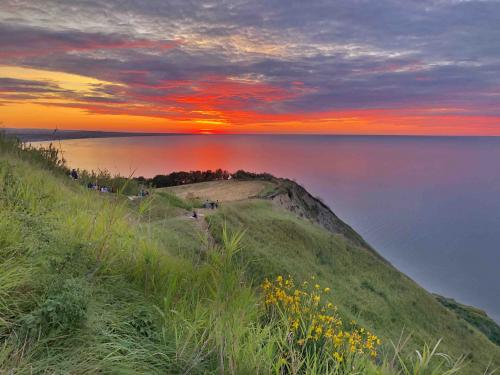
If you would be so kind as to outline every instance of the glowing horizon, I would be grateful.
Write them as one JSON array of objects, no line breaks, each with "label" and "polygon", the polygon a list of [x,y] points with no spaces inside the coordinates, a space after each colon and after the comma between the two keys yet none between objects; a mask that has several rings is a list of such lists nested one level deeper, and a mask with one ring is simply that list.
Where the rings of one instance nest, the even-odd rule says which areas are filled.
[{"label": "glowing horizon", "polygon": [[[500,135],[500,49],[492,47],[497,32],[486,25],[500,19],[500,5],[492,2],[430,2],[425,5],[381,2],[376,6],[370,3],[340,3],[333,7],[322,1],[308,7],[298,3],[293,13],[283,4],[251,3],[247,6],[237,3],[231,14],[220,4],[199,7],[175,1],[146,4],[117,3],[115,13],[101,12],[97,5],[82,3],[71,10],[57,2],[48,1],[42,9],[27,2],[8,1],[0,6],[0,122],[4,127],[210,134],[227,133],[365,134],[396,135]],[[459,15],[467,20],[467,38],[459,38],[447,29],[463,27],[455,18]],[[400,25],[397,16],[404,17],[409,26]],[[373,20],[363,23],[368,13]],[[345,15],[341,20],[335,10]]]}]

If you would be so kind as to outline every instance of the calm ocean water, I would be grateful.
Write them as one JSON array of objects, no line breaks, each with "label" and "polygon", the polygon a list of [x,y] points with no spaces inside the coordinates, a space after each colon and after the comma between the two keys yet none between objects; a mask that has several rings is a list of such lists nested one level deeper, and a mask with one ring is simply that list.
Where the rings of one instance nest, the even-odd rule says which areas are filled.
[{"label": "calm ocean water", "polygon": [[223,168],[232,171],[242,169],[258,172],[269,172],[277,176],[292,178],[304,186],[314,195],[321,197],[341,218],[352,226],[386,258],[398,268],[429,290],[484,309],[500,323],[500,138],[376,137],[334,136],[284,136],[194,135],[188,136],[143,137],[69,140],[60,142],[70,166],[86,169],[105,169],[125,175],[150,176],[174,171]]}]

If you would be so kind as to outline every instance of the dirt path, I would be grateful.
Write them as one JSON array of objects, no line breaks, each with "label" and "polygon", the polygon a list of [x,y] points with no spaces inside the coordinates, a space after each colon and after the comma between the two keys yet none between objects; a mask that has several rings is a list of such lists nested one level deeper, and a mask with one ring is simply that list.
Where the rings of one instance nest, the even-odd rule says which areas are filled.
[{"label": "dirt path", "polygon": [[196,219],[192,217],[192,212],[188,212],[186,215],[186,219],[191,221],[199,228],[201,233],[203,233],[205,240],[201,247],[201,253],[205,253],[209,249],[215,245],[215,240],[211,234],[207,220],[206,221],[207,214],[209,214],[211,210],[207,209],[196,209],[198,216]]},{"label": "dirt path", "polygon": [[[157,189],[159,191],[166,191],[174,194],[183,199],[190,198],[194,198],[203,201],[213,201],[226,202],[242,200],[258,196],[261,192],[274,186],[273,182],[263,181],[250,181],[222,180],[183,185]],[[186,220],[193,221],[205,237],[205,242],[202,246],[201,253],[204,253],[216,244],[215,240],[211,235],[206,217],[215,211],[203,208],[201,209],[196,209],[198,216],[197,220],[191,217],[192,212],[186,212]]]}]

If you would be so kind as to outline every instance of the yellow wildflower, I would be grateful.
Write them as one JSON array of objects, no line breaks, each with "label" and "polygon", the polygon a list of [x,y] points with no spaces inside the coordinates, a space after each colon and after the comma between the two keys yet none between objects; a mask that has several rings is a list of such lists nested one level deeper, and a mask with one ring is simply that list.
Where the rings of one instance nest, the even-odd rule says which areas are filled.
[{"label": "yellow wildflower", "polygon": [[337,352],[334,352],[333,355],[334,359],[338,362],[341,363],[343,360],[343,356]]},{"label": "yellow wildflower", "polygon": [[[307,280],[302,284],[304,288],[296,288],[293,279],[289,277],[278,276],[274,279],[265,279],[261,286],[264,294],[265,309],[274,316],[283,316],[285,326],[290,336],[294,338],[294,346],[304,346],[308,340],[315,340],[314,350],[330,352],[337,363],[344,361],[349,352],[357,353],[375,358],[377,354],[377,346],[381,343],[377,336],[357,325],[355,321],[351,321],[351,330],[343,331],[344,325],[338,314],[336,306],[330,301],[321,302],[322,297],[327,298],[323,294],[331,291],[328,287],[322,288],[319,284],[312,282],[313,288],[309,287]],[[310,279],[315,280],[314,276]]]}]

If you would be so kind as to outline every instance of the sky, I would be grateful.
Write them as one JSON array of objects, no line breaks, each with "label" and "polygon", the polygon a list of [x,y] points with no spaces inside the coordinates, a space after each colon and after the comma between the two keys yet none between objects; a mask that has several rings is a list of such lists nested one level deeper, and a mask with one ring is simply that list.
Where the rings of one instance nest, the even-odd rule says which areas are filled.
[{"label": "sky", "polygon": [[475,0],[370,0],[255,0],[251,1],[117,0],[60,1],[56,0],[1,0],[0,5],[0,122],[3,127],[197,133],[285,133],[459,135],[500,135],[500,1]]}]

